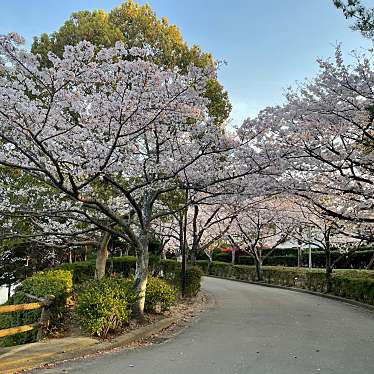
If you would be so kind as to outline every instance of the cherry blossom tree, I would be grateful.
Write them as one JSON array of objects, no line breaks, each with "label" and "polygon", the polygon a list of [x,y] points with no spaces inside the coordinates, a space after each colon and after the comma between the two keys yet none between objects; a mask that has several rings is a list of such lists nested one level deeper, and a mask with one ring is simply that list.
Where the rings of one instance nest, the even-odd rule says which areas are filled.
[{"label": "cherry blossom tree", "polygon": [[[354,54],[355,62],[351,65],[346,65],[343,60],[341,48],[337,47],[334,61],[319,61],[320,72],[314,80],[307,81],[295,90],[290,89],[287,95],[287,101],[284,105],[263,110],[255,119],[247,121],[243,127],[248,131],[257,132],[261,129],[267,129],[262,134],[262,146],[273,152],[277,149],[280,154],[278,166],[279,172],[277,180],[280,191],[291,192],[308,200],[331,217],[356,223],[374,223],[373,208],[374,177],[373,173],[374,141],[373,122],[374,118],[373,101],[374,72],[372,51]],[[333,198],[334,204],[328,202]]]},{"label": "cherry blossom tree", "polygon": [[[312,245],[325,253],[326,286],[326,291],[330,293],[332,285],[332,274],[335,267],[343,257],[349,256],[357,250],[366,241],[357,235],[357,231],[360,230],[360,226],[350,223],[328,215],[323,210],[319,209],[316,205],[302,199],[293,199],[293,214],[298,217],[299,230],[293,230],[291,236],[296,239],[301,243],[305,245]],[[334,259],[332,257],[332,248],[340,250],[341,255]],[[334,204],[331,200],[329,204]]]},{"label": "cherry blossom tree", "polygon": [[0,174],[0,190],[2,201],[0,216],[3,231],[0,235],[1,242],[6,241],[9,248],[10,239],[14,239],[17,244],[22,240],[26,245],[49,248],[52,253],[59,252],[56,258],[62,258],[62,254],[67,254],[70,263],[72,259],[72,250],[79,249],[89,246],[97,248],[96,277],[100,278],[105,275],[105,267],[108,254],[108,243],[110,238],[105,231],[100,230],[83,215],[78,204],[61,194],[23,172],[11,170],[3,170]]},{"label": "cherry blossom tree", "polygon": [[[162,196],[173,191],[193,188],[215,195],[230,180],[237,180],[237,187],[242,176],[262,171],[270,164],[259,162],[261,155],[250,147],[242,148],[253,140],[249,136],[237,138],[222,133],[207,114],[206,101],[202,94],[211,72],[192,67],[183,75],[174,70],[161,69],[157,65],[138,57],[151,52],[134,48],[129,51],[119,42],[115,47],[96,51],[94,45],[84,41],[73,47],[66,47],[62,59],[49,53],[50,67],[42,67],[36,56],[22,49],[19,45],[23,40],[16,34],[0,37],[0,165],[21,170],[71,200],[80,207],[76,211],[96,228],[129,241],[134,245],[137,261],[135,285],[140,295],[137,306],[139,317],[143,314],[148,265],[148,245],[152,231],[152,221],[171,214],[173,210],[159,203]],[[184,205],[191,203],[187,199]]]},{"label": "cherry blossom tree", "polygon": [[[262,266],[263,262],[267,257],[271,256],[278,247],[289,239],[296,226],[296,221],[294,215],[290,214],[288,202],[279,197],[270,196],[266,196],[255,199],[243,199],[241,202],[241,208],[238,212],[228,233],[228,239],[234,247],[251,255],[255,262],[258,282],[262,280]],[[267,254],[263,256],[262,249],[268,249]]]}]

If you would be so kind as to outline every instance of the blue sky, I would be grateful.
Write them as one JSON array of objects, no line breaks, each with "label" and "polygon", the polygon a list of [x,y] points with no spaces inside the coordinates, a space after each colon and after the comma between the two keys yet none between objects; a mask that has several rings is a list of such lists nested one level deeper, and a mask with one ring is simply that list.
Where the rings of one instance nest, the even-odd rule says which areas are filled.
[{"label": "blue sky", "polygon": [[[349,23],[333,5],[331,0],[147,0],[158,16],[166,16],[170,22],[179,26],[186,41],[190,44],[198,44],[205,50],[211,52],[217,59],[226,60],[228,64],[222,68],[219,74],[220,80],[228,91],[233,105],[232,125],[240,124],[247,116],[253,116],[263,107],[282,103],[284,89],[298,80],[313,76],[317,71],[317,65],[315,61],[317,57],[327,58],[334,55],[334,46],[340,42],[348,60],[350,50],[371,47],[372,43],[361,37],[359,33],[350,30]],[[0,33],[16,31],[24,36],[30,46],[33,35],[57,30],[73,11],[85,9],[104,9],[108,11],[122,2],[120,0],[7,0],[1,3],[0,14]],[[364,0],[365,5],[374,6],[374,0]]]}]

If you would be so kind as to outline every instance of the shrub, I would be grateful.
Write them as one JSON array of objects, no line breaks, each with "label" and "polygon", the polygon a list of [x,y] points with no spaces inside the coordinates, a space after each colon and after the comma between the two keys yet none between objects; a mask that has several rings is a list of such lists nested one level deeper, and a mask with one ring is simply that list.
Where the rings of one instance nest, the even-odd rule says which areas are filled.
[{"label": "shrub", "polygon": [[[45,297],[49,295],[54,295],[55,299],[50,309],[50,323],[49,330],[57,329],[61,328],[66,310],[66,301],[71,292],[73,283],[71,271],[61,270],[52,270],[44,272],[39,272],[30,277],[25,279],[15,294],[8,300],[7,304],[20,304],[33,302],[24,295],[21,291],[31,294],[38,297]],[[41,309],[30,311],[23,311],[0,315],[0,328],[6,328],[35,323],[39,320],[41,313]],[[38,331],[34,330],[33,331],[22,333],[7,337],[2,340],[1,344],[5,346],[10,346],[35,341],[37,332]]]},{"label": "shrub", "polygon": [[276,248],[275,250],[271,249],[262,249],[262,253],[264,257],[271,251],[272,251],[271,255],[268,257],[275,256],[293,256],[297,257],[298,253],[298,249],[296,248]]},{"label": "shrub", "polygon": [[332,292],[337,295],[343,297],[347,298],[351,298],[362,302],[374,305],[374,277],[367,277],[363,276],[359,277],[355,277],[352,275],[342,273],[342,274],[336,273],[332,278]]},{"label": "shrub", "polygon": [[168,280],[172,282],[173,283],[177,284],[177,275],[180,271],[181,267],[181,263],[176,261],[177,260],[166,259],[168,260],[162,260],[161,263],[161,268],[163,272],[163,278]]},{"label": "shrub", "polygon": [[251,256],[238,256],[237,263],[239,265],[254,265],[254,258]]},{"label": "shrub", "polygon": [[231,263],[232,261],[232,253],[230,252],[213,252],[213,260],[215,261]]},{"label": "shrub", "polygon": [[177,292],[175,288],[162,279],[153,277],[148,277],[145,299],[145,311],[152,312],[156,312],[158,307],[159,307],[161,311],[169,309],[176,301]]},{"label": "shrub", "polygon": [[280,266],[297,267],[297,256],[292,255],[289,255],[285,256],[270,256],[264,259],[263,263],[269,266]]},{"label": "shrub", "polygon": [[210,261],[206,260],[198,260],[195,262],[195,266],[199,267],[202,270],[203,274],[208,275],[209,273]]},{"label": "shrub", "polygon": [[[368,264],[374,253],[374,249],[369,249],[367,250],[358,250],[353,252],[349,254],[342,255],[340,251],[335,250],[331,251],[331,257],[332,261],[340,260],[336,264],[335,268],[344,269],[351,269],[349,268],[358,269],[364,269]],[[312,251],[312,259],[313,267],[324,268],[326,259],[324,251]],[[304,249],[302,259],[304,264],[308,264],[308,251]]]},{"label": "shrub", "polygon": [[93,279],[95,274],[95,263],[94,259],[89,261],[79,262],[69,263],[71,264],[65,264],[61,265],[56,268],[57,269],[67,270],[71,272],[73,276],[73,284],[75,285],[80,284],[90,279]]},{"label": "shrub", "polygon": [[[193,266],[186,269],[186,296],[191,297],[196,296],[199,291],[201,287],[201,280],[203,273],[202,269],[197,266]],[[182,287],[182,273],[180,270],[177,274],[176,278],[179,289],[180,288]]]},{"label": "shrub", "polygon": [[108,260],[107,265],[107,269],[109,269],[109,264],[111,260],[113,264],[113,272],[127,278],[128,277],[132,276],[135,272],[136,264],[136,258],[133,256],[123,256],[121,257],[112,257],[114,258]]},{"label": "shrub", "polygon": [[91,281],[83,285],[78,294],[76,312],[80,323],[83,329],[90,334],[102,337],[106,337],[109,332],[117,330],[123,326],[128,320],[131,314],[130,307],[136,298],[132,286],[132,281],[120,277],[110,278],[105,277],[99,280]]},{"label": "shrub", "polygon": [[210,266],[210,274],[212,275],[226,277],[228,278],[231,277],[233,270],[233,265],[232,265],[229,263],[214,261]]}]

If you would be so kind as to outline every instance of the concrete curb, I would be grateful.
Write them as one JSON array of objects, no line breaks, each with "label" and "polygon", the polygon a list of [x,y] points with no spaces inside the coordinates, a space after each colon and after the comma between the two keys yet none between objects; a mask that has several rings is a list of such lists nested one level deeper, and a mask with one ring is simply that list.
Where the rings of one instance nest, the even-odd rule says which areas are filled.
[{"label": "concrete curb", "polygon": [[330,294],[327,294],[300,288],[290,287],[260,282],[241,280],[230,278],[214,276],[215,275],[206,275],[204,276],[220,279],[230,280],[236,282],[247,283],[266,287],[283,289],[301,293],[309,294],[341,302],[357,306],[370,311],[374,312],[374,305],[367,304],[359,302],[358,301],[341,297]]},{"label": "concrete curb", "polygon": [[[150,337],[160,332],[179,320],[178,316],[165,318],[150,325],[142,327],[117,337],[110,341],[101,342],[92,338],[83,338],[81,337],[56,339],[56,346],[49,349],[52,345],[53,340],[48,340],[43,342],[31,343],[20,346],[11,347],[11,349],[6,349],[4,353],[0,355],[0,373],[5,374],[11,374],[34,369],[46,364],[55,364],[62,361],[74,359],[121,347]],[[84,346],[81,348],[66,351],[66,345],[69,350],[74,343]],[[27,351],[30,350],[31,354]]]}]

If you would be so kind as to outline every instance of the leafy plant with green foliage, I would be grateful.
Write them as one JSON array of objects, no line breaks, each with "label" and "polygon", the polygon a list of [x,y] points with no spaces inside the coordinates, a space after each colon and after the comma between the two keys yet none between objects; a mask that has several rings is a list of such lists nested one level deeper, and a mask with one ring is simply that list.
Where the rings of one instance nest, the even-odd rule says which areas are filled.
[{"label": "leafy plant with green foliage", "polygon": [[131,313],[131,305],[136,301],[136,295],[133,289],[133,283],[131,280],[119,277],[110,278],[106,277],[101,279],[88,282],[83,285],[78,293],[76,312],[82,327],[89,334],[105,338],[108,334],[121,328],[129,320]]},{"label": "leafy plant with green foliage", "polygon": [[[26,278],[18,288],[16,293],[10,298],[6,304],[10,305],[28,303],[32,301],[24,294],[26,293],[43,298],[52,295],[56,297],[50,309],[50,320],[49,331],[61,328],[66,310],[66,302],[71,293],[73,284],[71,272],[64,270],[51,270],[49,271],[36,273],[30,277]],[[0,315],[0,328],[5,328],[14,327],[37,322],[41,314],[41,309],[32,311],[23,311]],[[36,340],[36,330],[18,334],[4,338],[0,343],[4,346],[9,346],[31,342]]]},{"label": "leafy plant with green foliage", "polygon": [[[186,273],[186,281],[185,279],[186,289],[185,287],[186,296],[191,297],[192,297],[196,296],[199,291],[201,287],[201,280],[203,273],[201,269],[197,266],[195,266],[187,268]],[[179,273],[180,281],[181,284],[181,273]]]},{"label": "leafy plant with green foliage", "polygon": [[78,285],[89,280],[94,278],[95,272],[95,261],[91,260],[87,261],[77,262],[67,264],[63,264],[58,266],[57,269],[67,270],[71,272],[73,277],[73,282],[74,286]]},{"label": "leafy plant with green foliage", "polygon": [[170,285],[165,281],[159,278],[153,277],[149,277],[148,279],[145,298],[145,311],[152,312],[156,312],[158,307],[160,308],[160,311],[168,310],[176,302],[177,294],[177,289]]}]

